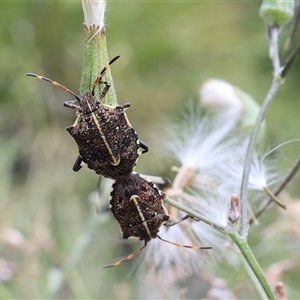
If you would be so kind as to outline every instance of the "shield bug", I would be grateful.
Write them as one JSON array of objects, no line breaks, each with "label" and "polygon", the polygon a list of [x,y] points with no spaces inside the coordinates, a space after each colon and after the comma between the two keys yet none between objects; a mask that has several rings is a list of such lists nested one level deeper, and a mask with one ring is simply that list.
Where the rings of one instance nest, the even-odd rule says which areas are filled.
[{"label": "shield bug", "polygon": [[124,239],[134,237],[144,241],[144,245],[123,259],[109,265],[103,266],[106,268],[117,266],[134,257],[144,249],[149,241],[157,237],[163,241],[170,243],[177,246],[194,249],[211,249],[211,247],[203,247],[183,245],[168,241],[162,238],[158,235],[159,229],[161,225],[172,226],[190,217],[186,216],[178,222],[170,222],[169,220],[170,216],[164,205],[163,200],[165,198],[165,194],[156,187],[153,182],[146,179],[137,173],[133,173],[125,177],[118,179],[113,185],[113,189],[111,193],[111,199],[110,204],[112,213],[116,220],[120,228],[121,234]]},{"label": "shield bug", "polygon": [[[138,135],[132,127],[126,115],[125,110],[130,107],[129,102],[115,107],[108,105],[102,103],[110,87],[110,83],[102,80],[103,77],[110,65],[120,57],[116,55],[103,69],[98,75],[93,85],[92,90],[81,95],[77,95],[69,89],[54,81],[45,77],[30,73],[25,74],[31,76],[49,82],[71,94],[75,97],[75,100],[64,102],[64,106],[77,110],[77,118],[72,126],[67,127],[66,129],[76,142],[79,150],[79,154],[73,167],[73,171],[80,171],[83,161],[87,166],[98,174],[114,179],[131,173],[137,162],[139,155],[148,151],[148,146],[138,138]],[[105,85],[98,100],[95,96],[95,89],[98,84]]]}]

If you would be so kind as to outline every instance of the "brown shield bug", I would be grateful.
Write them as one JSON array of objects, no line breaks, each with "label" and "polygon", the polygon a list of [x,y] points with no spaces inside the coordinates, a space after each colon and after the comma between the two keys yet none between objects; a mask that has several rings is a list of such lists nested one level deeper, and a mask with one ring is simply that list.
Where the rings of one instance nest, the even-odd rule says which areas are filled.
[{"label": "brown shield bug", "polygon": [[[77,118],[72,126],[67,127],[66,129],[76,142],[79,150],[79,155],[73,167],[73,171],[79,171],[83,161],[87,166],[98,174],[114,179],[118,178],[131,173],[137,162],[139,155],[148,151],[148,146],[138,138],[137,134],[130,124],[125,111],[130,106],[129,102],[115,107],[108,105],[102,103],[110,87],[110,83],[102,80],[105,73],[111,64],[120,57],[116,55],[103,69],[98,75],[93,85],[92,90],[81,95],[77,95],[69,89],[54,81],[45,77],[30,73],[26,73],[27,76],[31,76],[49,82],[73,95],[75,100],[64,102],[64,106],[77,110]],[[99,99],[94,96],[96,85],[103,84],[104,86]]]},{"label": "brown shield bug", "polygon": [[134,257],[144,249],[149,241],[157,237],[163,241],[167,242],[180,247],[195,249],[211,249],[211,247],[203,247],[183,245],[168,241],[162,238],[158,235],[159,229],[161,225],[172,226],[190,217],[186,216],[177,222],[170,222],[169,220],[170,216],[164,205],[163,199],[165,198],[165,194],[156,187],[156,185],[139,174],[134,172],[125,177],[119,179],[115,181],[111,195],[110,205],[112,213],[116,220],[120,228],[121,234],[124,239],[135,237],[140,240],[144,241],[144,245],[123,259],[109,265],[103,266],[106,268],[117,266]]}]

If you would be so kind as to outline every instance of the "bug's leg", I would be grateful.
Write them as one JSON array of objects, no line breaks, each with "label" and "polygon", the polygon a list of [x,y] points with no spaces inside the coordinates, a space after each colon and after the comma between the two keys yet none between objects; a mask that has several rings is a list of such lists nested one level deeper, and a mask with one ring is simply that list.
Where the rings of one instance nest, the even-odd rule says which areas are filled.
[{"label": "bug's leg", "polygon": [[102,92],[99,101],[100,101],[104,98],[108,91],[110,87],[110,84],[107,82],[101,80],[104,75],[106,72],[106,71],[114,61],[115,61],[121,56],[117,55],[119,56],[114,57],[102,70],[97,76],[97,77],[93,85],[92,90],[91,92],[94,97],[94,95],[95,89],[98,83],[99,84],[105,84],[105,87]]},{"label": "bug's leg", "polygon": [[158,235],[157,236],[158,238],[163,241],[176,246],[181,247],[192,249],[201,249],[205,250],[212,249],[212,247],[208,246],[201,247],[203,246],[187,245],[181,244],[169,241],[162,238]]},{"label": "bug's leg", "polygon": [[190,218],[190,217],[191,216],[187,215],[185,216],[179,220],[175,222],[172,222],[170,221],[164,224],[166,227],[170,227],[182,222],[183,221]]},{"label": "bug's leg", "polygon": [[75,162],[73,167],[73,171],[78,172],[82,167],[82,161],[83,163],[82,158],[79,154]]},{"label": "bug's leg", "polygon": [[99,81],[99,84],[104,84],[105,86],[101,93],[99,100],[100,102],[104,99],[106,95],[109,90],[109,89],[111,86],[109,82],[103,81]]},{"label": "bug's leg", "polygon": [[140,148],[142,148],[143,149],[142,154],[143,154],[149,151],[149,148],[147,144],[141,140],[139,140],[140,144]]},{"label": "bug's leg", "polygon": [[94,83],[92,88],[92,92],[91,92],[94,97],[95,91],[95,89],[98,84],[103,84],[105,85],[100,95],[100,97],[98,101],[101,102],[105,97],[107,93],[111,86],[109,82],[105,81],[103,81],[101,80],[102,76],[103,75],[99,74],[98,75]]},{"label": "bug's leg", "polygon": [[130,260],[136,256],[138,254],[146,247],[147,243],[145,240],[145,244],[140,248],[136,250],[123,259],[120,260],[114,263],[107,265],[103,266],[103,268],[108,268],[116,266],[118,266],[124,262]]},{"label": "bug's leg", "polygon": [[78,105],[78,101],[76,100],[72,100],[70,101],[66,101],[63,103],[63,107],[64,106],[68,108],[75,109],[79,111],[81,111],[80,105],[79,107]]},{"label": "bug's leg", "polygon": [[132,105],[129,103],[125,103],[118,106],[122,107],[124,110],[130,107]]},{"label": "bug's leg", "polygon": [[118,112],[119,113],[123,115],[125,110],[132,105],[129,103],[124,103],[126,104],[117,105],[115,108]]},{"label": "bug's leg", "polygon": [[159,176],[145,175],[141,175],[141,177],[142,177],[149,181],[149,180],[157,185],[157,187],[161,190],[165,189],[166,188],[171,186],[172,184],[172,183],[169,178]]}]

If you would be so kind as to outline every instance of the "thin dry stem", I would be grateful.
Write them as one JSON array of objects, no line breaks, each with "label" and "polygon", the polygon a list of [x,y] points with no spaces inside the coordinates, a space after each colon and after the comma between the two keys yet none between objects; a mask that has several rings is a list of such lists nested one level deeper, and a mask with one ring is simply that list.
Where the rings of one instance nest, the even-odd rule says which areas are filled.
[{"label": "thin dry stem", "polygon": [[300,54],[300,41],[297,46],[296,46],[294,50],[291,54],[286,60],[283,66],[283,68],[281,72],[281,76],[283,80],[287,75],[289,71],[298,58]]},{"label": "thin dry stem", "polygon": [[[280,193],[293,178],[296,175],[300,168],[300,156],[299,156],[288,174],[274,194],[276,196],[278,196]],[[270,197],[270,199],[266,201],[256,213],[254,218],[258,218],[273,202],[273,201]],[[250,226],[254,221],[253,217],[249,222]]]},{"label": "thin dry stem", "polygon": [[275,194],[274,196],[274,193],[267,187],[263,187],[263,189],[270,198],[274,202],[279,206],[286,210],[286,208],[285,204],[282,203],[278,197],[277,198]]}]

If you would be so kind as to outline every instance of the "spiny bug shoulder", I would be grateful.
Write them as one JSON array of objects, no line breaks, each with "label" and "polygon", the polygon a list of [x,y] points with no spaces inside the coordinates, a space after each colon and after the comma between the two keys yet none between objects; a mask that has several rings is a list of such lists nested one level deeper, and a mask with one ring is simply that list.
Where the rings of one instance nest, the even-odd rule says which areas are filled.
[{"label": "spiny bug shoulder", "polygon": [[[98,174],[114,179],[116,179],[127,174],[131,173],[137,162],[139,155],[148,151],[148,147],[144,142],[140,141],[137,134],[130,124],[125,111],[131,105],[127,103],[115,107],[101,103],[110,89],[110,83],[102,80],[106,71],[113,62],[119,58],[119,55],[108,63],[98,75],[93,85],[91,92],[87,92],[81,95],[77,95],[73,92],[60,84],[45,77],[30,73],[25,74],[51,83],[54,85],[63,89],[74,96],[76,100],[68,101],[64,102],[64,106],[77,110],[77,118],[72,126],[67,127],[67,131],[73,138],[77,145],[79,150],[79,154],[73,167],[73,171],[80,171],[83,161],[87,166]],[[98,84],[105,85],[98,100],[94,95],[95,89]]]}]

